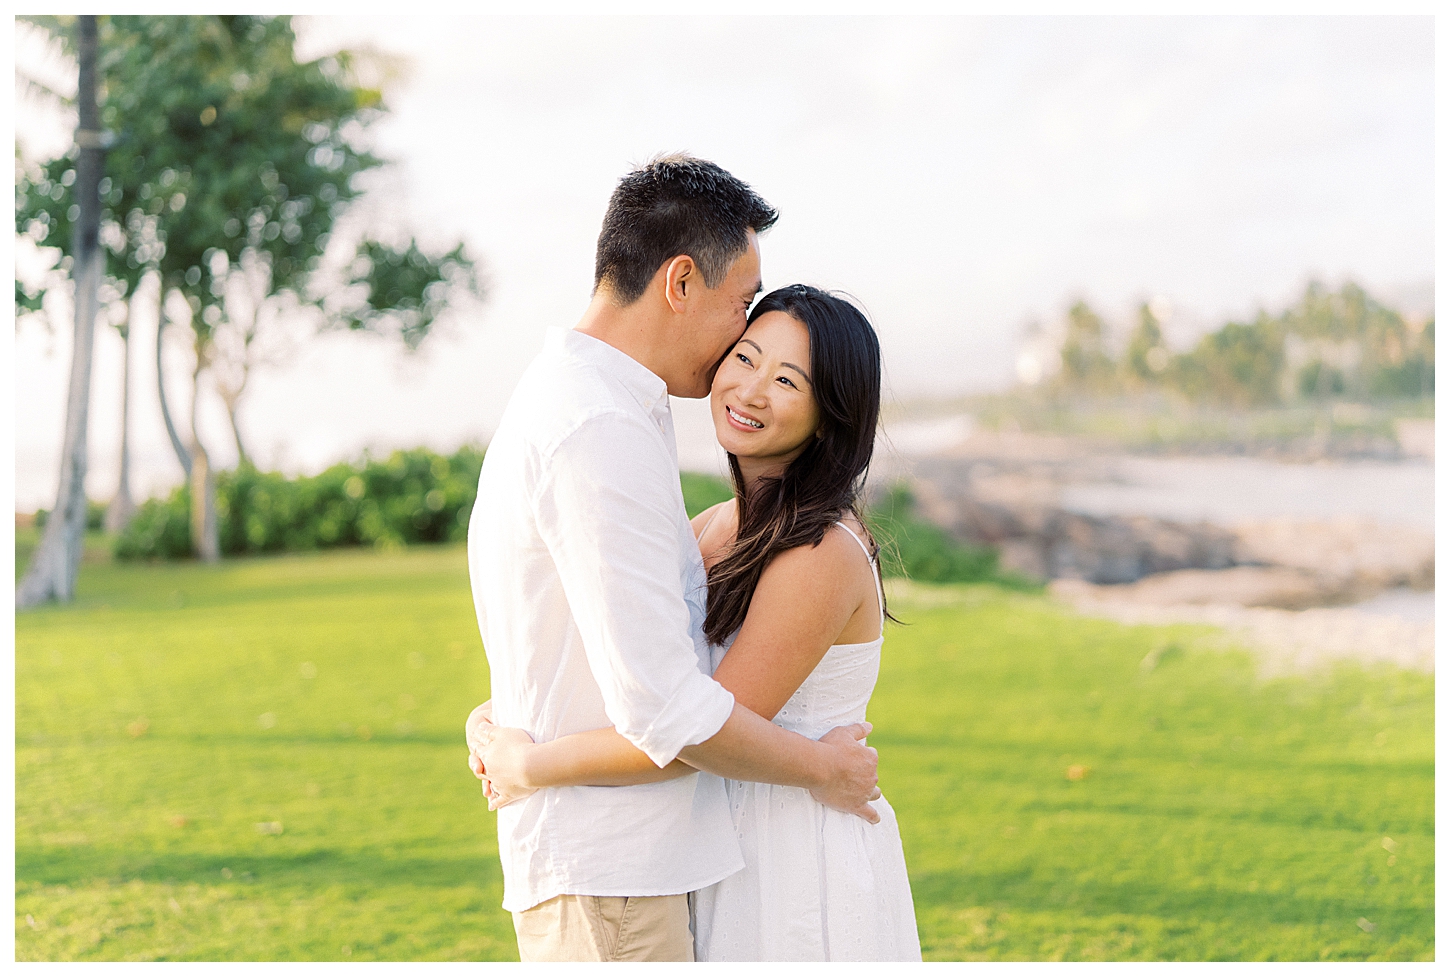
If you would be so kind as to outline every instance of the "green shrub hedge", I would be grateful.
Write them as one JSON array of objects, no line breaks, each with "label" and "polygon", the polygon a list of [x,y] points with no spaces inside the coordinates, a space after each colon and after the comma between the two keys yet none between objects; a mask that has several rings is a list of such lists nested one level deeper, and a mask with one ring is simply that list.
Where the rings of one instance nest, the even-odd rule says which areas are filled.
[{"label": "green shrub hedge", "polygon": [[[106,503],[87,500],[87,514],[86,529],[91,531],[102,530],[107,507]],[[40,509],[34,515],[33,524],[36,529],[43,529],[47,523],[50,510]]]},{"label": "green shrub hedge", "polygon": [[941,528],[918,517],[914,510],[914,500],[907,486],[897,485],[865,513],[865,518],[881,549],[881,568],[884,576],[904,577],[923,582],[948,583],[990,582],[1016,589],[1032,590],[1041,589],[1038,584],[999,569],[997,552],[990,548],[965,545],[955,540]]},{"label": "green shrub hedge", "polygon": [[[995,550],[961,544],[939,527],[916,516],[913,496],[905,485],[897,485],[866,511],[865,518],[881,549],[881,565],[884,576],[939,583],[989,582],[1015,589],[1030,590],[1041,589],[1037,583],[1001,570]],[[727,481],[710,475],[683,472],[681,478],[687,511],[692,518],[709,506],[733,497],[733,490]]]},{"label": "green shrub hedge", "polygon": [[[355,545],[393,546],[415,543],[462,541],[466,535],[484,450],[466,446],[448,457],[423,449],[395,452],[384,461],[364,457],[361,465],[338,464],[317,475],[289,479],[279,473],[259,471],[247,465],[217,474],[217,511],[221,552],[225,555],[306,550]],[[189,486],[182,486],[165,499],[147,500],[115,542],[114,553],[120,559],[180,558],[192,554]]]},{"label": "green shrub hedge", "polygon": [[[384,548],[411,544],[464,541],[485,451],[470,445],[447,457],[425,449],[393,452],[385,461],[365,457],[360,465],[338,464],[317,475],[292,479],[248,466],[218,473],[216,494],[222,555],[311,550],[343,546],[370,545]],[[961,545],[940,528],[915,516],[912,497],[906,486],[897,486],[866,512],[867,521],[882,547],[883,573],[928,582],[990,582],[1019,587],[1034,587],[1030,582],[1000,572],[994,550]],[[113,544],[118,559],[184,558],[191,555],[190,490],[183,485],[165,499],[147,500]],[[680,479],[689,516],[734,495],[728,482],[713,476],[685,472]]]},{"label": "green shrub hedge", "polygon": [[[218,473],[217,498],[221,550],[224,555],[315,549],[340,546],[462,541],[466,533],[484,451],[468,446],[449,458],[422,449],[396,452],[385,461],[364,460],[360,467],[341,463],[316,476],[288,479],[277,473],[264,473],[248,466]],[[123,559],[185,558],[192,554],[189,488],[182,486],[165,499],[148,500],[113,545],[116,557]],[[683,472],[682,489],[690,516],[734,495],[728,483],[713,476]]]}]

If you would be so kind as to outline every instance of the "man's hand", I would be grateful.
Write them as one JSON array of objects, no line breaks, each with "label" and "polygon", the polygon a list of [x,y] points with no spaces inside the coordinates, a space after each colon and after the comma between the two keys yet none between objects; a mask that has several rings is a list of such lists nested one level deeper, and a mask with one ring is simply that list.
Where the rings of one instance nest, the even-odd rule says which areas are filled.
[{"label": "man's hand", "polygon": [[482,792],[485,798],[491,797],[492,786],[485,772],[480,754],[486,742],[485,727],[493,725],[491,700],[487,700],[472,711],[465,722],[465,738],[469,747],[468,764],[472,772],[481,782]]},{"label": "man's hand", "polygon": [[469,747],[469,767],[479,779],[490,810],[495,810],[532,794],[537,788],[526,785],[525,761],[527,749],[533,745],[533,739],[523,730],[498,726],[493,723],[491,699],[474,709],[465,724],[465,734]]},{"label": "man's hand", "polygon": [[475,751],[475,741],[479,739],[480,731],[484,726],[493,724],[493,717],[492,704],[491,699],[481,704],[472,711],[466,721],[465,728],[465,737],[471,751]]},{"label": "man's hand", "polygon": [[870,723],[864,722],[831,729],[818,742],[829,747],[836,762],[833,775],[827,784],[811,791],[812,797],[826,806],[861,817],[874,824],[879,822],[880,816],[868,802],[881,797],[877,775],[877,750],[865,745],[865,738],[872,728]]},{"label": "man's hand", "polygon": [[470,766],[482,781],[490,810],[496,810],[534,793],[538,789],[527,783],[526,754],[534,745],[532,738],[523,730],[489,724],[479,726],[475,739],[476,745],[470,753]]}]

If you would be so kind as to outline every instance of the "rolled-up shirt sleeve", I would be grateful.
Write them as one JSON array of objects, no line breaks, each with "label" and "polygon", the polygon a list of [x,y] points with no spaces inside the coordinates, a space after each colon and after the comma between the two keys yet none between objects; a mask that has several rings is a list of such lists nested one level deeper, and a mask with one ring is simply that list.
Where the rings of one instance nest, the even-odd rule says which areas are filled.
[{"label": "rolled-up shirt sleeve", "polygon": [[726,723],[735,703],[731,694],[699,669],[679,572],[682,558],[677,474],[670,456],[647,420],[610,410],[588,417],[544,457],[533,503],[540,534],[553,559],[608,716],[616,730],[663,768],[684,748],[708,740]]}]

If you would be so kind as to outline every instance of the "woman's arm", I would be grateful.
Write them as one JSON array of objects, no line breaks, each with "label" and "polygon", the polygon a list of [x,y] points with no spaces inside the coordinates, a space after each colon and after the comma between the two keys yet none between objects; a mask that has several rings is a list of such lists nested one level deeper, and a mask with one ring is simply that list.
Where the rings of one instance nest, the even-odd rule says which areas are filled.
[{"label": "woman's arm", "polygon": [[737,702],[766,719],[773,719],[847,628],[857,626],[856,616],[870,617],[868,631],[879,634],[879,616],[874,571],[856,542],[844,531],[831,526],[817,547],[800,546],[777,555],[763,570],[739,633],[713,677],[735,696]]},{"label": "woman's arm", "polygon": [[[869,593],[872,622],[877,620],[874,577],[856,542],[831,529],[818,547],[799,547],[776,556],[762,573],[741,631],[714,676],[740,704],[768,720],[776,715],[863,606],[863,593]],[[657,782],[681,776],[696,769],[678,759],[661,769],[611,727],[579,733],[536,745],[521,731],[488,726],[488,740],[473,749],[482,763],[481,776],[491,781],[505,804],[542,787],[582,785],[619,786]]]}]

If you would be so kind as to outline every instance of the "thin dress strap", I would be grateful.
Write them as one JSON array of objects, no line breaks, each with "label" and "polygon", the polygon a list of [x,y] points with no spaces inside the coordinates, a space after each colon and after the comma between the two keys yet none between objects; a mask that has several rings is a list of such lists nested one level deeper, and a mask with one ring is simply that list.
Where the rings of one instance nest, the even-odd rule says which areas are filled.
[{"label": "thin dress strap", "polygon": [[697,540],[703,540],[706,533],[716,518],[724,508],[724,502],[716,506],[699,533]]},{"label": "thin dress strap", "polygon": [[858,544],[866,555],[871,566],[878,593],[878,609],[880,613],[882,630],[884,634],[885,614],[885,608],[884,593],[877,561],[861,538],[843,521],[839,521],[835,524],[846,530]]}]

